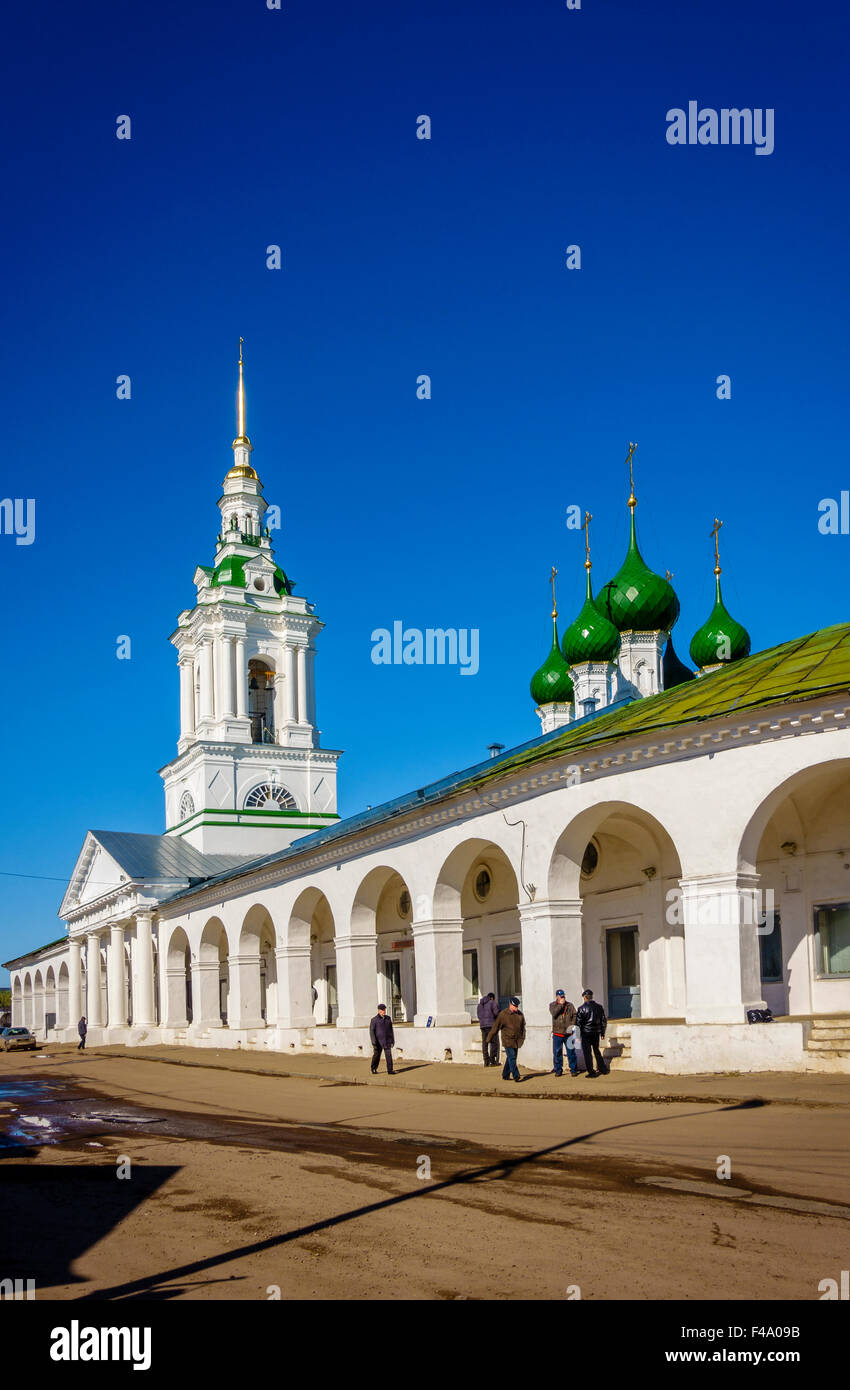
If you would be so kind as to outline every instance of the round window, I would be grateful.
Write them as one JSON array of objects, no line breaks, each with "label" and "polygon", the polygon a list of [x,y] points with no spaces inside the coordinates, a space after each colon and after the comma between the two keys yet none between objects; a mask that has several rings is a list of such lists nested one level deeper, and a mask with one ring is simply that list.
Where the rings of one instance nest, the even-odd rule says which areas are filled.
[{"label": "round window", "polygon": [[581,866],[581,872],[583,876],[588,877],[594,873],[597,867],[599,858],[598,849],[595,843],[591,840],[588,844],[585,850]]},{"label": "round window", "polygon": [[477,872],[474,881],[474,894],[481,902],[489,896],[492,885],[491,875],[489,870],[486,866],[482,866]]},{"label": "round window", "polygon": [[401,917],[406,918],[410,912],[411,908],[411,898],[408,890],[404,889],[400,895],[398,903],[398,910]]},{"label": "round window", "polygon": [[261,577],[257,577],[254,582],[254,586],[256,590],[261,592],[265,590],[265,580]]}]

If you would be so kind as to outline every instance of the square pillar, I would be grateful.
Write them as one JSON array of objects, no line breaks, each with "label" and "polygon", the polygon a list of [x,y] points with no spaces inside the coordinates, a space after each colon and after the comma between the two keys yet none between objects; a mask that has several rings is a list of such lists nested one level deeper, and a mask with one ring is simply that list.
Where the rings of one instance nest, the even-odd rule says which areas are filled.
[{"label": "square pillar", "polygon": [[289,946],[277,947],[275,951],[277,978],[277,1017],[275,1021],[279,1028],[313,1027],[315,1021],[313,1015],[311,958],[310,942],[303,946]]},{"label": "square pillar", "polygon": [[548,1005],[554,998],[556,989],[563,988],[567,997],[577,1008],[581,1000],[581,991],[585,987],[583,937],[582,899],[536,902],[522,907],[520,913],[522,940],[522,1008],[529,1026],[552,1026]]},{"label": "square pillar", "polygon": [[250,1029],[266,1027],[261,1010],[260,957],[256,955],[233,955],[229,956],[230,978],[230,988],[228,1004],[228,1024],[229,1028]]},{"label": "square pillar", "polygon": [[417,1009],[413,1025],[420,1027],[427,1026],[430,1016],[432,1026],[461,1026],[471,1024],[471,1018],[465,1007],[463,981],[463,919],[444,921],[426,920],[412,923],[415,959]]},{"label": "square pillar", "polygon": [[681,880],[681,910],[684,923],[686,987],[686,1022],[690,1024],[713,1023],[744,1023],[748,1008],[765,1008],[761,993],[758,929],[761,896],[758,888],[759,876],[732,873],[704,879]]},{"label": "square pillar", "polygon": [[[193,1012],[192,1027],[196,1030],[204,1030],[224,1027],[221,1017],[219,987],[220,970],[219,961],[217,959],[210,961],[191,961],[192,1005]],[[180,1016],[185,1020],[185,970],[181,970],[183,981],[183,992]],[[171,984],[169,979],[168,991],[169,1007],[171,1007]],[[172,1025],[169,1017],[169,1026],[182,1026]]]},{"label": "square pillar", "polygon": [[338,1011],[337,1028],[367,1026],[376,1013],[378,1001],[377,992],[377,938],[373,932],[354,936],[336,937],[334,943],[336,952]]}]

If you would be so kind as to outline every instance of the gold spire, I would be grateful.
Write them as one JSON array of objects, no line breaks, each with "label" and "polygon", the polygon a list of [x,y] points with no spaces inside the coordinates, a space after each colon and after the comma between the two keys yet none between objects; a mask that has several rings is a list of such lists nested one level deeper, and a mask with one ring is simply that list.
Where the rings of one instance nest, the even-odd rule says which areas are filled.
[{"label": "gold spire", "polygon": [[581,529],[585,530],[585,540],[586,552],[585,569],[589,572],[592,567],[590,558],[589,541],[589,524],[592,519],[592,514],[587,511],[585,513],[585,519]]},{"label": "gold spire", "polygon": [[553,595],[553,605],[552,616],[553,620],[557,618],[557,609],[555,585],[555,580],[558,573],[557,569],[553,566],[551,570],[550,579]]},{"label": "gold spire", "polygon": [[243,339],[240,335],[239,342],[239,353],[238,370],[239,368],[237,403],[237,440],[241,443],[248,443],[245,426],[245,402],[243,368],[243,354],[242,349]]},{"label": "gold spire", "polygon": [[[248,453],[252,452],[253,448],[246,433],[245,404],[242,345],[244,340],[240,335],[239,342],[237,408],[237,425],[238,433],[233,442],[234,451],[239,448],[247,449]],[[258,475],[254,469],[243,456],[244,461],[235,463],[228,472],[226,478],[248,478],[258,480]]]},{"label": "gold spire", "polygon": [[714,539],[715,553],[715,568],[714,572],[717,577],[721,572],[721,568],[719,564],[719,550],[718,543],[719,531],[723,524],[721,520],[715,518],[712,532],[708,534]]},{"label": "gold spire", "polygon": [[637,447],[637,443],[629,443],[627,461],[630,471],[630,495],[627,505],[631,508],[633,513],[636,505],[636,498],[634,492],[633,459],[633,455]]}]

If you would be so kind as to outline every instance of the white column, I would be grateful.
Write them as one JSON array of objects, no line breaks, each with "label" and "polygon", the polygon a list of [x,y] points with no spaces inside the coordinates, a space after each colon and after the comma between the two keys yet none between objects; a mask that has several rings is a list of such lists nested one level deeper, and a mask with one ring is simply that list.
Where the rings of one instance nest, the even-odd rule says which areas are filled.
[{"label": "white column", "polygon": [[306,650],[305,646],[298,646],[297,651],[297,694],[298,722],[305,725],[308,721],[307,673]]},{"label": "white column", "polygon": [[277,982],[277,1026],[283,1028],[313,1027],[315,1021],[313,1015],[311,957],[311,949],[309,942],[302,946],[289,946],[277,947],[275,951]]},{"label": "white column", "polygon": [[413,930],[416,976],[417,1010],[414,1020],[415,1026],[426,1026],[430,1017],[432,1026],[453,1026],[470,1024],[471,1019],[464,1006],[463,965],[463,925],[462,918],[448,921],[413,921]]},{"label": "white column", "polygon": [[221,669],[220,680],[221,700],[219,714],[226,717],[234,717],[233,682],[233,641],[229,635],[223,635],[219,641],[219,652]]},{"label": "white column", "polygon": [[683,879],[681,907],[685,930],[686,1020],[688,1024],[713,1023],[745,1023],[748,1008],[765,1008],[761,990],[758,926],[760,896],[757,876],[734,873],[703,879]]},{"label": "white column", "polygon": [[296,675],[295,652],[293,646],[285,645],[284,651],[285,690],[286,702],[286,721],[291,722],[296,722]]},{"label": "white column", "polygon": [[136,931],[136,939],[133,960],[134,981],[133,979],[134,1025],[151,1026],[155,1024],[154,1011],[152,913],[144,912],[135,915]]},{"label": "white column", "polygon": [[213,667],[212,644],[210,639],[205,639],[201,645],[200,713],[201,720],[206,720],[213,717],[214,709],[213,686]]},{"label": "white column", "polygon": [[81,944],[78,938],[69,937],[68,946],[68,970],[69,974],[68,995],[68,1013],[67,1026],[75,1030],[82,1012],[81,971]]},{"label": "white column", "polygon": [[95,933],[87,935],[87,1022],[93,1026],[102,1026],[103,1018],[101,991],[100,937]]},{"label": "white column", "polygon": [[378,1000],[377,995],[377,937],[373,932],[335,938],[337,974],[338,1008],[337,1027],[361,1027],[367,1025],[376,1012]]},{"label": "white column", "polygon": [[537,902],[523,906],[520,912],[522,940],[522,1009],[529,1025],[552,1025],[548,1007],[557,988],[563,988],[567,998],[577,1007],[581,1000],[581,991],[586,985],[582,925],[582,900]]},{"label": "white column", "polygon": [[242,718],[247,717],[246,702],[247,678],[246,651],[246,642],[244,638],[238,636],[235,644],[236,650],[235,654],[236,712],[237,717]]},{"label": "white column", "polygon": [[[223,1024],[221,1019],[219,985],[220,969],[218,959],[211,961],[191,961],[191,969],[193,1029],[205,1031],[211,1028],[221,1028]],[[184,978],[182,1010],[182,1016],[185,1020],[185,978]]]},{"label": "white column", "polygon": [[312,646],[307,649],[307,717],[310,724],[315,726],[317,721],[316,710],[315,675],[315,650]]},{"label": "white column", "polygon": [[180,690],[180,709],[181,739],[190,736],[194,731],[195,724],[194,717],[194,664],[190,657],[182,657],[179,662]]},{"label": "white column", "polygon": [[259,954],[254,955],[247,954],[229,956],[230,974],[230,992],[228,1012],[228,1023],[231,1028],[249,1029],[262,1028],[266,1025],[262,1017],[260,991],[260,961]]},{"label": "white column", "polygon": [[110,936],[107,957],[107,991],[108,1023],[110,1028],[127,1026],[124,942],[124,926],[113,924],[110,928]]}]

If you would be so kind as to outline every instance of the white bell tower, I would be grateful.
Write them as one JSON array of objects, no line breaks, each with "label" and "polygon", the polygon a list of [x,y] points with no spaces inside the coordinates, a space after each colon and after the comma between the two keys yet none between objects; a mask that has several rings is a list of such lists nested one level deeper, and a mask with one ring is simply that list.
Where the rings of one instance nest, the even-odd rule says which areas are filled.
[{"label": "white bell tower", "polygon": [[236,437],[232,444],[234,459],[217,503],[222,517],[213,566],[198,566],[194,577],[197,593],[195,608],[182,612],[170,640],[177,649],[180,678],[180,733],[177,758],[161,770],[166,800],[166,834],[182,837],[202,852],[251,856],[271,853],[337,820],[336,773],[340,752],[319,748],[314,677],[315,639],[323,627],[310,602],[293,594],[293,585],[274,558],[261,480],[251,463],[253,447],[246,433],[242,343],[240,339]]}]

